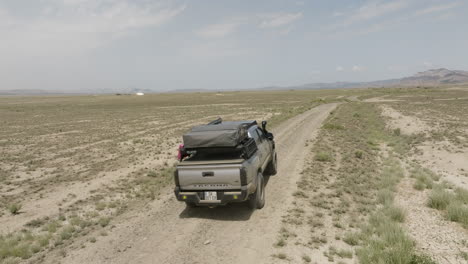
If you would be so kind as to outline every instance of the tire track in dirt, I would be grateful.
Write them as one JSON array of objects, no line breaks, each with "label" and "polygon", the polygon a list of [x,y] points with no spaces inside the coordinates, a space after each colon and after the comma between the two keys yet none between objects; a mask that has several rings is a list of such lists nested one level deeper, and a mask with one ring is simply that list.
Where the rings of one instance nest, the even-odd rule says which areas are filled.
[{"label": "tire track in dirt", "polygon": [[175,200],[171,187],[160,200],[150,203],[146,207],[124,214],[121,219],[115,222],[115,226],[106,237],[101,237],[96,243],[85,248],[70,248],[66,258],[50,256],[45,263],[56,262],[56,257],[64,263],[216,263],[222,261],[228,263],[271,263],[271,254],[275,253],[272,244],[275,240],[281,223],[281,217],[292,200],[292,193],[296,188],[296,183],[299,179],[309,147],[305,146],[306,141],[314,138],[322,123],[337,104],[321,105],[286,121],[274,131],[276,138],[279,161],[278,174],[270,178],[266,188],[266,205],[262,210],[250,211],[244,204],[235,204],[212,209],[206,208],[186,208],[184,204]]}]

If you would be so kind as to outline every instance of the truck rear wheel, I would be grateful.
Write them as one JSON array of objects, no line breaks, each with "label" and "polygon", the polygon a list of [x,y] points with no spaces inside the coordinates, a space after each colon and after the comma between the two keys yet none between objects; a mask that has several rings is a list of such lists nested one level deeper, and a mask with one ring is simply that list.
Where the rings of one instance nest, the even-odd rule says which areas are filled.
[{"label": "truck rear wheel", "polygon": [[266,167],[265,172],[268,176],[272,176],[277,174],[277,157],[276,152],[273,157]]},{"label": "truck rear wheel", "polygon": [[251,194],[249,198],[248,203],[249,208],[254,209],[260,209],[264,207],[265,201],[265,184],[263,175],[260,173],[258,173],[258,182],[256,191],[252,194]]}]

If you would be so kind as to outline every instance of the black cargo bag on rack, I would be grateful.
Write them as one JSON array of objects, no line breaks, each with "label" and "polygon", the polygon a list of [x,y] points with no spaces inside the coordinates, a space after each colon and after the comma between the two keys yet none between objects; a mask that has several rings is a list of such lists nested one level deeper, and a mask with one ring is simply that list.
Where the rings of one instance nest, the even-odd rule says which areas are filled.
[{"label": "black cargo bag on rack", "polygon": [[231,147],[235,147],[237,146],[246,139],[248,135],[247,132],[248,127],[256,121],[252,121],[252,123],[238,122],[224,122],[217,124],[212,124],[196,126],[187,134],[183,135],[184,147],[187,149],[210,148]]}]

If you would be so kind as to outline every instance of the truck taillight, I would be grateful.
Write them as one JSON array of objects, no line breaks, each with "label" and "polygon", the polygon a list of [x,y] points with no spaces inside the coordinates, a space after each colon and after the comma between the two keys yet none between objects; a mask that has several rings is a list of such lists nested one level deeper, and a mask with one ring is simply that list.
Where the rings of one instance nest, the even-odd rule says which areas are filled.
[{"label": "truck taillight", "polygon": [[177,186],[181,185],[179,183],[179,178],[178,171],[177,168],[174,172],[174,181],[176,186]]},{"label": "truck taillight", "polygon": [[240,168],[240,176],[241,184],[242,186],[247,185],[247,170],[246,172],[245,168]]}]

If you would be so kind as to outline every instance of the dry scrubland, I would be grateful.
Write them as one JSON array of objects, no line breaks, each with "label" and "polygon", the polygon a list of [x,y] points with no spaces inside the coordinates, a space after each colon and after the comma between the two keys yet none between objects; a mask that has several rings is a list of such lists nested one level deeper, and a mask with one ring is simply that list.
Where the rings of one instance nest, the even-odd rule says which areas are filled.
[{"label": "dry scrubland", "polygon": [[311,149],[312,154],[293,195],[295,200],[283,217],[283,225],[273,246],[277,248],[277,253],[272,256],[279,263],[288,260],[294,263],[304,262],[321,263],[331,262],[340,263],[458,263],[468,263],[468,88],[448,89],[397,89],[374,91],[357,98],[357,101],[343,104],[333,112],[323,126],[316,143]]},{"label": "dry scrubland", "polygon": [[0,205],[0,261],[12,261],[34,257],[32,261],[43,258],[50,250],[61,251],[76,240],[84,246],[111,231],[112,219],[132,208],[142,206],[145,202],[157,199],[161,189],[172,183],[172,170],[182,133],[194,125],[207,122],[221,115],[225,120],[246,119],[269,120],[272,126],[322,103],[335,100],[337,93],[326,91],[313,93],[284,91],[286,92],[249,92],[170,94],[135,96],[91,96],[9,97],[0,98]]},{"label": "dry scrubland", "polygon": [[279,126],[285,120],[314,107],[330,102],[341,102],[325,122],[316,141],[305,144],[310,153],[288,209],[283,216],[276,240],[271,246],[274,254],[258,263],[327,263],[466,263],[468,256],[468,87],[439,88],[240,92],[148,95],[141,96],[6,97],[0,99],[0,263],[57,261],[79,248],[92,247],[100,238],[114,232],[113,223],[129,212],[159,198],[162,191],[171,188],[173,165],[181,134],[192,126],[221,116],[225,119],[268,119],[272,126]]}]

